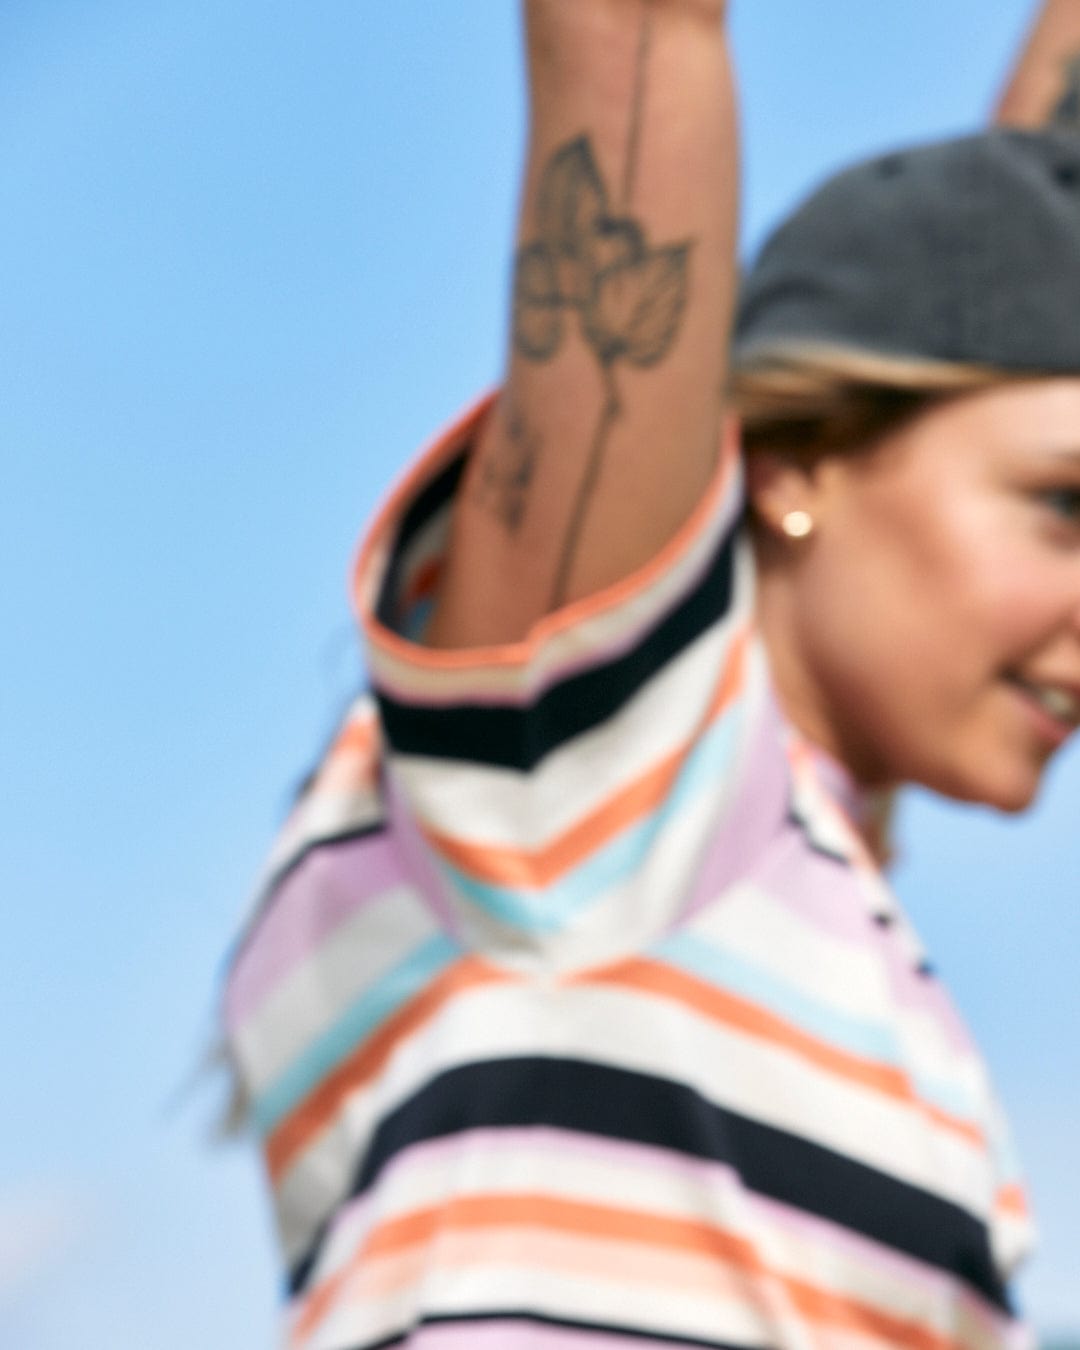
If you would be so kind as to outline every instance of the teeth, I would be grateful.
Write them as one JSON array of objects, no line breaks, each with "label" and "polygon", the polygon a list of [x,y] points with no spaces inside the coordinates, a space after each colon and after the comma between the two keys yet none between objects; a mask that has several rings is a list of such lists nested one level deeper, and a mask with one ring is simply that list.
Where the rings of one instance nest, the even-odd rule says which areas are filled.
[{"label": "teeth", "polygon": [[1056,719],[1074,725],[1080,725],[1080,698],[1070,692],[1056,687],[1027,684],[1025,686],[1047,712]]}]

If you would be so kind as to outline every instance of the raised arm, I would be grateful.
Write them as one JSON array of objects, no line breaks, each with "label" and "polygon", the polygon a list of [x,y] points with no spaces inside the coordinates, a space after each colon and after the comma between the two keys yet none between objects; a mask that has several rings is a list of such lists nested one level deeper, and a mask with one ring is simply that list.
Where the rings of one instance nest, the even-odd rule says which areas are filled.
[{"label": "raised arm", "polygon": [[478,442],[456,510],[450,555],[428,641],[437,646],[460,647],[515,641],[551,610],[621,579],[654,555],[688,517],[715,469],[721,433],[726,351],[735,272],[736,139],[722,0],[525,0],[531,126],[513,273],[509,360],[502,395]]},{"label": "raised arm", "polygon": [[1002,124],[1035,127],[1052,123],[1080,132],[1080,0],[1044,0],[998,106],[996,120]]}]

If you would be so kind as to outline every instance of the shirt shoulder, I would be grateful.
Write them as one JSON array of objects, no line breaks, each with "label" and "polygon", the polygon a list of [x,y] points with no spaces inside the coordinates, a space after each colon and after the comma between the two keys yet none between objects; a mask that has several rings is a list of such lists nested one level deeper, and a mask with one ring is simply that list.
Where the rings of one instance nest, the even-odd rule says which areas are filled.
[{"label": "shirt shoulder", "polygon": [[564,967],[611,957],[615,947],[634,948],[674,919],[685,900],[696,860],[725,810],[749,740],[758,670],[752,638],[753,568],[741,530],[742,486],[738,461],[721,462],[707,494],[679,532],[648,565],[610,588],[543,618],[521,642],[470,650],[434,650],[422,644],[423,625],[437,591],[454,506],[478,426],[491,405],[485,401],[440,436],[390,499],[366,537],[355,572],[355,594],[382,731],[386,776],[402,812],[421,837],[440,887],[468,942],[491,955]]}]

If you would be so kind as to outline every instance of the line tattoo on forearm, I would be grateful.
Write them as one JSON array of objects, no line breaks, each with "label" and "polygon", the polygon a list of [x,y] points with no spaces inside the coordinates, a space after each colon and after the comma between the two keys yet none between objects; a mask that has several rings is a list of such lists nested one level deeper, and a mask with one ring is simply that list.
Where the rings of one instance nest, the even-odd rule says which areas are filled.
[{"label": "line tattoo on forearm", "polygon": [[516,255],[513,300],[513,338],[517,353],[534,362],[552,361],[569,330],[578,329],[599,364],[604,400],[557,567],[552,608],[563,604],[588,507],[597,485],[610,437],[622,411],[616,372],[621,365],[642,369],[659,364],[672,348],[680,327],[687,298],[691,241],[652,247],[642,224],[630,213],[641,151],[647,76],[653,33],[653,0],[643,0],[620,202],[613,203],[588,134],[583,134],[559,147],[544,168],[538,192],[536,237],[521,247]]},{"label": "line tattoo on forearm", "polygon": [[1065,83],[1064,90],[1050,115],[1049,122],[1052,126],[1080,133],[1080,52],[1070,55],[1065,67]]},{"label": "line tattoo on forearm", "polygon": [[505,439],[502,453],[497,457],[488,457],[480,467],[477,490],[477,500],[492,510],[512,535],[517,533],[523,519],[528,492],[533,479],[542,444],[539,434],[527,419],[523,411],[511,400],[505,416]]}]

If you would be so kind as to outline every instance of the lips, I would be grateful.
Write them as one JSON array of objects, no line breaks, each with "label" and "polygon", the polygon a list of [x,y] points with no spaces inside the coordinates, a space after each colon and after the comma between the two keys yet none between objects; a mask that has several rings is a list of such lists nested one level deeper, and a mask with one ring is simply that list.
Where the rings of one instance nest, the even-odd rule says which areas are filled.
[{"label": "lips", "polygon": [[1065,728],[1071,731],[1080,727],[1080,687],[1076,686],[1028,679],[1017,676],[1012,681],[1021,689],[1051,718]]}]

